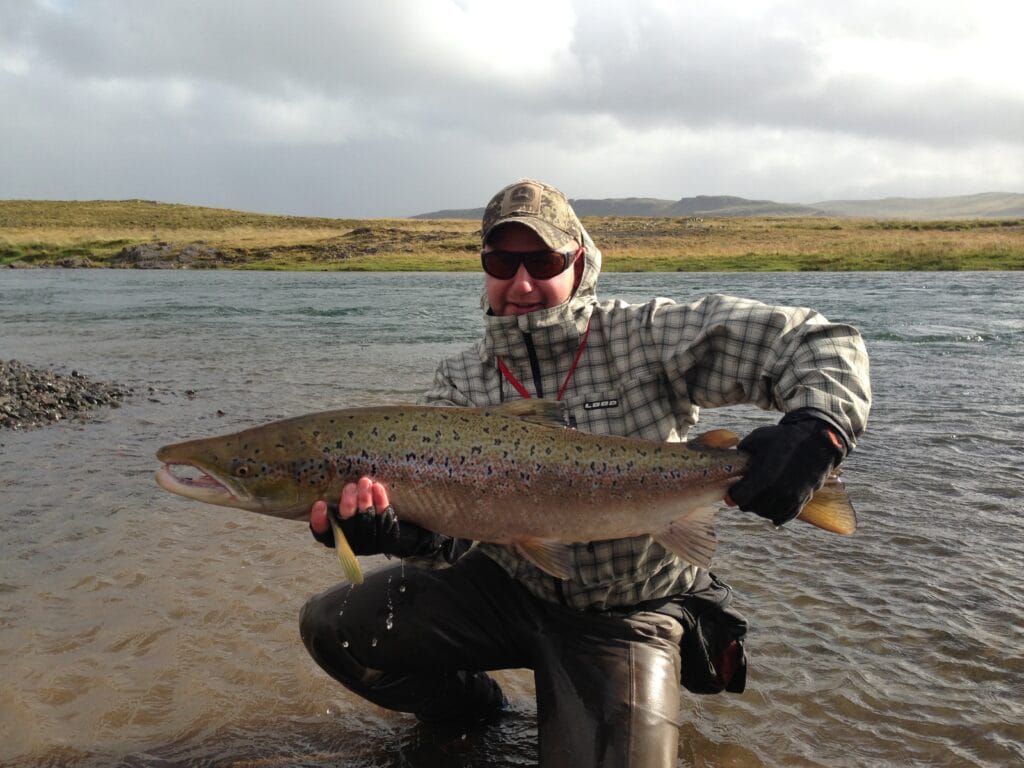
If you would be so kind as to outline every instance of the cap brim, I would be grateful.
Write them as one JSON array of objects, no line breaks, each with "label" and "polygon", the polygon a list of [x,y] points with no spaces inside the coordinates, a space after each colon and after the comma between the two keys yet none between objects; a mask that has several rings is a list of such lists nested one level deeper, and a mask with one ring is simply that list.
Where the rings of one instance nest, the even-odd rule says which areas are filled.
[{"label": "cap brim", "polygon": [[555,251],[561,251],[566,249],[571,245],[578,245],[574,236],[542,220],[532,217],[513,216],[496,220],[483,235],[484,242],[496,228],[504,224],[513,223],[528,227],[542,239],[546,246]]}]

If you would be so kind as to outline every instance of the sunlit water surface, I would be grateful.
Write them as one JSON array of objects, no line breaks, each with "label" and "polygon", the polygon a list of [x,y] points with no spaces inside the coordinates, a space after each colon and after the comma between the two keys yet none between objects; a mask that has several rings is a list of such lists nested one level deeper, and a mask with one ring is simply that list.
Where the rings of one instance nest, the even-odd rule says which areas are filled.
[{"label": "sunlit water surface", "polygon": [[[410,400],[428,385],[436,361],[477,336],[479,276],[6,270],[0,276],[0,357],[130,384],[137,394],[121,408],[102,411],[95,420],[0,436],[0,765],[518,766],[536,763],[532,677],[522,670],[499,673],[514,710],[501,724],[463,738],[423,731],[408,717],[376,709],[342,690],[309,660],[297,635],[297,613],[305,599],[341,577],[331,553],[310,540],[305,525],[191,503],[160,491],[153,481],[155,449],[165,443],[315,410]],[[1024,610],[1019,596],[1024,565],[1024,448],[1024,274],[634,274],[602,277],[602,296],[641,300],[659,294],[685,301],[713,291],[811,307],[862,328],[871,352],[876,403],[868,433],[844,470],[862,522],[856,537],[840,538],[797,524],[777,532],[736,512],[723,512],[715,570],[737,589],[740,606],[751,620],[749,684],[745,695],[681,698],[680,766],[1015,765],[1024,762]],[[746,431],[774,417],[746,408],[704,412],[702,424]]]}]

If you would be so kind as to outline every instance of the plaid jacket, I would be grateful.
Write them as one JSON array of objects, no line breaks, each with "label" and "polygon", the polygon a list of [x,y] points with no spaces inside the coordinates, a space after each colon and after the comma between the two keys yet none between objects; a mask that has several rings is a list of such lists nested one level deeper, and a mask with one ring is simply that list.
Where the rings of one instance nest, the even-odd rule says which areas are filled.
[{"label": "plaid jacket", "polygon": [[[484,339],[439,364],[433,386],[422,402],[439,405],[486,406],[521,397],[498,369],[498,356],[533,396],[555,397],[567,376],[589,323],[588,342],[562,398],[576,427],[583,431],[679,442],[697,420],[699,409],[746,403],[784,412],[812,407],[845,435],[851,447],[865,427],[870,403],[867,356],[860,334],[849,325],[834,324],[810,309],[774,306],[716,294],[683,306],[663,297],[636,306],[619,301],[598,302],[595,291],[601,263],[601,253],[585,233],[585,271],[575,295],[563,305],[518,316],[498,317],[486,313]],[[486,543],[479,547],[536,596],[582,609],[608,610],[687,591],[695,579],[696,567],[671,554],[647,536],[573,545],[575,575],[565,583],[544,573],[506,546]]]}]

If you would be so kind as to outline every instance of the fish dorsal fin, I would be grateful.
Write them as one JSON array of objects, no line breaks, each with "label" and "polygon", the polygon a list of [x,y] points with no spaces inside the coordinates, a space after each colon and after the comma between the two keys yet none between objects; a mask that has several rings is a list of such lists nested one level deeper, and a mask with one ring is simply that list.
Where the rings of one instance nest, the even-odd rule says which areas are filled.
[{"label": "fish dorsal fin", "polygon": [[546,426],[565,428],[567,424],[563,403],[554,400],[536,399],[530,398],[510,401],[496,405],[483,408],[482,412],[513,418]]},{"label": "fish dorsal fin", "polygon": [[670,524],[662,530],[652,534],[654,540],[666,549],[686,561],[700,567],[709,568],[717,543],[717,538],[714,525],[716,509],[711,506],[699,508]]},{"label": "fish dorsal fin", "polygon": [[728,449],[735,448],[741,440],[736,433],[726,429],[715,429],[700,434],[692,438],[687,439],[687,446],[698,450],[717,449]]},{"label": "fish dorsal fin", "polygon": [[846,535],[853,534],[857,527],[856,514],[844,485],[837,475],[832,475],[816,493],[799,514],[798,519],[830,532]]},{"label": "fish dorsal fin", "polygon": [[555,541],[539,539],[525,539],[514,542],[514,546],[517,552],[527,560],[541,570],[556,578],[567,580],[571,577],[572,569],[572,560],[571,549],[569,545]]}]

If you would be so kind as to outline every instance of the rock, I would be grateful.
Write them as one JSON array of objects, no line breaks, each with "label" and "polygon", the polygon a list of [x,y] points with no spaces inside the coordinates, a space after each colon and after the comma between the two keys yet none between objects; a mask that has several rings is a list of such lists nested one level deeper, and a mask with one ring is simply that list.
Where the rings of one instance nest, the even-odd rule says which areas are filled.
[{"label": "rock", "polygon": [[54,371],[26,365],[14,360],[0,361],[0,429],[26,429],[53,423],[74,416],[85,418],[98,407],[119,407],[123,399],[132,395],[132,389],[115,384],[93,381],[74,370],[68,377]]},{"label": "rock", "polygon": [[165,268],[174,268],[178,266],[171,244],[164,242],[125,246],[111,261],[111,266],[115,267],[144,269]]},{"label": "rock", "polygon": [[93,262],[86,256],[75,256],[62,258],[54,262],[54,266],[61,268],[91,268],[95,266]]},{"label": "rock", "polygon": [[215,268],[236,259],[226,254],[220,249],[201,241],[182,244],[162,241],[125,246],[111,259],[110,266],[120,268],[150,269]]}]

